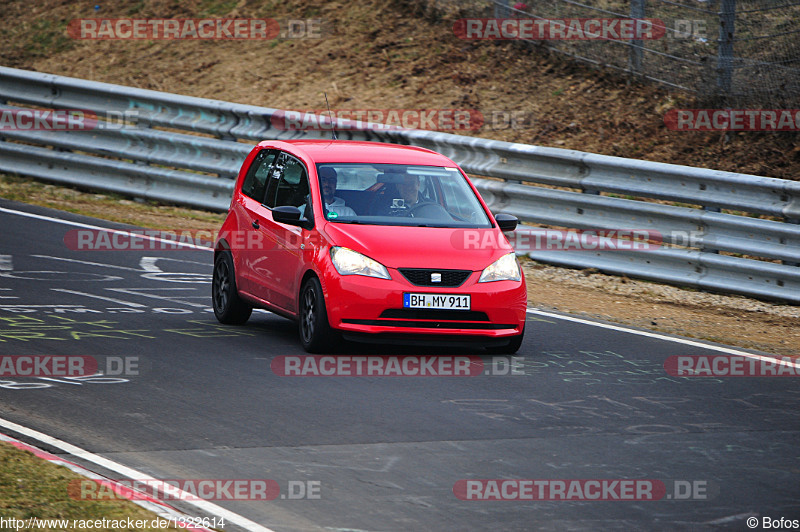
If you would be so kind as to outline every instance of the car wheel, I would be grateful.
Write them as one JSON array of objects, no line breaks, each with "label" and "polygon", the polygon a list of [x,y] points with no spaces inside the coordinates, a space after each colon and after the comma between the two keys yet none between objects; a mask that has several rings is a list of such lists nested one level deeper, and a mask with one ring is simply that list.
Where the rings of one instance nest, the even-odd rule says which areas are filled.
[{"label": "car wheel", "polygon": [[213,309],[218,321],[224,324],[237,325],[244,324],[249,318],[252,312],[252,307],[243,301],[238,295],[232,257],[229,251],[224,251],[219,253],[215,261],[212,280],[212,293]]},{"label": "car wheel", "polygon": [[338,335],[329,325],[323,292],[319,280],[315,277],[310,277],[304,284],[300,292],[299,317],[299,330],[302,346],[307,352],[318,353],[324,350],[330,351],[338,341]]},{"label": "car wheel", "polygon": [[511,355],[515,353],[520,349],[524,336],[524,330],[523,333],[516,336],[512,337],[506,345],[500,346],[495,346],[487,348],[487,351],[494,354],[506,354]]}]

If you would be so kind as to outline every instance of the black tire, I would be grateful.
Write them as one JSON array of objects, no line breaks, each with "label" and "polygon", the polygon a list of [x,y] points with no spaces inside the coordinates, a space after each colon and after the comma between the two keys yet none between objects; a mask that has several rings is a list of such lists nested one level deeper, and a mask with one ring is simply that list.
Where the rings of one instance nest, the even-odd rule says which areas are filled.
[{"label": "black tire", "polygon": [[524,329],[523,333],[516,336],[512,337],[506,345],[500,346],[495,346],[487,348],[487,352],[494,354],[503,354],[512,355],[516,353],[520,348],[524,337]]},{"label": "black tire", "polygon": [[252,312],[252,307],[243,301],[239,296],[237,290],[233,260],[230,251],[223,251],[218,253],[214,266],[212,281],[212,300],[214,313],[220,323],[232,325],[240,325],[247,322]]},{"label": "black tire", "polygon": [[325,351],[330,351],[335,348],[339,340],[339,335],[329,325],[323,292],[319,280],[315,277],[310,277],[304,284],[300,291],[299,310],[299,333],[302,346],[308,353],[319,353]]}]

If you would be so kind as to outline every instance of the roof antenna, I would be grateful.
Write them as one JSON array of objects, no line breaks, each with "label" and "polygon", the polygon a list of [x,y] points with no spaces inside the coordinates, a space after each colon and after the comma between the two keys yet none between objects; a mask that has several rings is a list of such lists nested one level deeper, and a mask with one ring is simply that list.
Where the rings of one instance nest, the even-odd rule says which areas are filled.
[{"label": "roof antenna", "polygon": [[329,105],[327,96],[327,92],[324,92],[326,103],[329,113],[331,121],[332,129],[333,140],[338,140],[338,139],[335,128],[334,121],[331,110]]}]

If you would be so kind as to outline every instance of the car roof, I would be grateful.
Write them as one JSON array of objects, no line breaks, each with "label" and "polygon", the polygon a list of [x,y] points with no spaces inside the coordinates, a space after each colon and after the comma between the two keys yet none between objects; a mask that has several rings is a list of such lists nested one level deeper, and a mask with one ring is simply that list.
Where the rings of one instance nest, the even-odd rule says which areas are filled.
[{"label": "car roof", "polygon": [[304,139],[300,140],[274,141],[262,141],[259,146],[282,149],[292,153],[305,155],[316,163],[373,163],[396,164],[411,164],[453,167],[457,165],[450,159],[434,151],[419,147],[375,142],[319,139]]}]

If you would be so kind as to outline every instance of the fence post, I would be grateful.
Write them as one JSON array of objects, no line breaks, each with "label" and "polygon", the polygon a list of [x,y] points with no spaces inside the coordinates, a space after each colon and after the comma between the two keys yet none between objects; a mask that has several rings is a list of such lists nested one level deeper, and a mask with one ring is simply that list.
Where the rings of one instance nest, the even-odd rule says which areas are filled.
[{"label": "fence post", "polygon": [[509,0],[495,0],[494,13],[495,11],[495,18],[505,18],[509,17],[510,10],[509,7]]},{"label": "fence post", "polygon": [[718,55],[717,68],[717,85],[721,92],[726,95],[730,93],[732,82],[734,52],[733,48],[736,4],[736,0],[721,0],[720,6],[719,19]]},{"label": "fence post", "polygon": [[[643,49],[643,41],[639,39],[633,39],[630,43],[629,66],[629,70],[633,73],[639,73],[642,67]],[[645,6],[646,0],[631,0],[630,13],[630,17],[635,20],[641,19],[645,19]],[[640,26],[638,23],[634,25],[637,29],[637,34]]]}]

